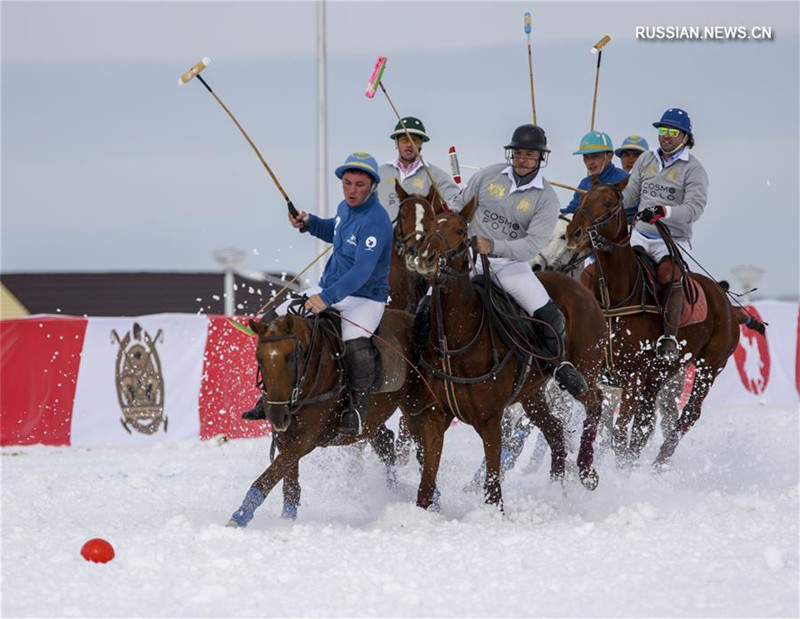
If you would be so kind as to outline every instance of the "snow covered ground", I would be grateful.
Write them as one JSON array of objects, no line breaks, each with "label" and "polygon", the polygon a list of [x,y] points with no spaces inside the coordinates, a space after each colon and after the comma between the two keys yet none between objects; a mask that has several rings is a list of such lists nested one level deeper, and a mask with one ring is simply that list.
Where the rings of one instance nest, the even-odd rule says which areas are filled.
[{"label": "snow covered ground", "polygon": [[[798,616],[798,407],[709,408],[679,447],[670,471],[657,476],[648,469],[657,445],[649,444],[641,467],[631,472],[617,471],[609,452],[599,459],[600,486],[590,494],[573,479],[563,487],[550,483],[544,470],[530,476],[521,472],[533,445],[532,439],[504,484],[505,516],[483,506],[481,496],[461,491],[482,459],[479,439],[470,427],[456,426],[448,432],[439,480],[443,493],[441,514],[422,512],[413,505],[419,472],[411,465],[401,468],[398,493],[386,489],[381,465],[369,449],[360,458],[353,450],[334,448],[314,452],[300,464],[303,502],[297,522],[280,520],[280,487],[270,495],[247,529],[229,529],[224,525],[268,460],[269,439],[181,444],[148,448],[71,448],[19,447],[2,449],[2,615],[7,617],[94,616],[583,616]],[[79,554],[83,542],[101,536],[115,545],[116,559],[105,565],[85,562]]]}]

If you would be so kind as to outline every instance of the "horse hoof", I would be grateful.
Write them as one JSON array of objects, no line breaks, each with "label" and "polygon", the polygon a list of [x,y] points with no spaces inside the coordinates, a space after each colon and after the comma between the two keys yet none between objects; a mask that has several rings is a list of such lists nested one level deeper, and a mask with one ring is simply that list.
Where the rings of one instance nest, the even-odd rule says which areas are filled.
[{"label": "horse hoof", "polygon": [[581,484],[588,490],[593,491],[597,488],[599,481],[599,476],[594,469],[589,469],[591,470],[585,472],[581,472],[580,477]]},{"label": "horse hoof", "polygon": [[240,528],[240,525],[232,519],[226,524],[226,527],[233,528]]},{"label": "horse hoof", "polygon": [[287,503],[284,503],[282,510],[281,517],[282,519],[296,520],[298,513],[298,507],[299,506]]}]

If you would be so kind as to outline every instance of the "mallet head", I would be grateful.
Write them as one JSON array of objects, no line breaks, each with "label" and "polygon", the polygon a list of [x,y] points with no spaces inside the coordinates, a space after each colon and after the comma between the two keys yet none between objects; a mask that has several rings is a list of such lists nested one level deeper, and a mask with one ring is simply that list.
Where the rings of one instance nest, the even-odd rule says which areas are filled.
[{"label": "mallet head", "polygon": [[594,54],[600,52],[602,49],[611,39],[610,35],[606,35],[602,38],[592,47],[591,52]]},{"label": "mallet head", "polygon": [[186,72],[179,78],[179,85],[183,85],[192,79],[196,76],[210,64],[211,60],[207,56],[200,61],[194,65]]}]

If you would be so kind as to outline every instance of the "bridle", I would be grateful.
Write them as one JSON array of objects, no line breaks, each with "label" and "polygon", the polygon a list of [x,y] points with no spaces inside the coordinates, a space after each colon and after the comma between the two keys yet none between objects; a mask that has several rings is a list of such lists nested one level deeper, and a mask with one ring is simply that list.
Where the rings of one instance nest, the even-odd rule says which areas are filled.
[{"label": "bridle", "polygon": [[[455,246],[451,246],[440,229],[436,229],[426,233],[424,241],[434,238],[439,239],[446,249],[442,250],[435,250],[437,259],[437,263],[434,281],[436,283],[444,281],[461,279],[469,277],[469,269],[463,270],[458,270],[452,266],[453,262],[465,257],[469,260],[468,253],[472,246],[472,243],[466,231],[460,240]],[[465,232],[468,228],[468,222],[458,211],[451,214],[458,216],[462,221],[465,227]]]},{"label": "bridle", "polygon": [[[427,199],[416,195],[412,195],[402,199],[398,207],[398,214],[393,223],[395,227],[394,242],[395,251],[402,257],[407,253],[412,257],[416,256],[418,246],[425,235],[425,231],[416,229],[404,235],[399,225],[398,225],[404,205],[413,202],[420,204],[428,211],[432,217],[435,217],[433,206]],[[407,243],[412,240],[415,242],[410,245]]]},{"label": "bridle", "polygon": [[[341,367],[344,351],[341,339],[332,327],[322,326],[320,317],[316,314],[312,319],[312,329],[310,343],[305,351],[303,343],[296,333],[291,333],[259,338],[258,345],[294,339],[294,376],[293,387],[287,400],[269,400],[265,379],[261,383],[263,406],[286,406],[291,414],[297,413],[302,407],[328,400],[338,395],[345,388],[344,373]],[[334,352],[330,355],[332,360],[337,361],[340,365],[335,385],[329,390],[320,394],[312,395],[319,382],[324,358],[323,345],[326,339],[331,342]],[[312,367],[312,355],[318,348],[317,361],[310,379],[307,378]],[[336,342],[339,342],[339,352],[336,352]],[[258,365],[263,377],[267,375]]]},{"label": "bridle", "polygon": [[[591,245],[593,250],[603,252],[609,252],[629,245],[631,237],[630,230],[624,216],[623,204],[620,192],[615,189],[618,199],[617,203],[614,207],[609,209],[599,218],[595,218],[585,207],[586,199],[590,194],[585,194],[578,209],[576,210],[576,214],[580,213],[591,222],[591,225],[585,227]],[[602,235],[599,231],[607,224],[616,218],[618,225],[616,231],[618,233],[623,226],[626,231],[626,236],[618,241],[613,241]]]}]

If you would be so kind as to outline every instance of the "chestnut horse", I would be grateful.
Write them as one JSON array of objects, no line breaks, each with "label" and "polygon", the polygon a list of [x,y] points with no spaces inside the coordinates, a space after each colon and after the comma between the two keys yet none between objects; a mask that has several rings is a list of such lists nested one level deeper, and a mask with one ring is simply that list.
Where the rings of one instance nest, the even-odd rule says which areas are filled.
[{"label": "chestnut horse", "polygon": [[428,284],[423,277],[417,274],[413,267],[413,247],[411,240],[418,240],[422,238],[421,229],[418,234],[415,230],[405,233],[400,221],[400,210],[424,208],[428,205],[437,212],[441,212],[443,208],[438,193],[433,186],[426,197],[407,193],[400,184],[398,180],[395,180],[395,189],[400,202],[398,209],[398,215],[394,222],[393,233],[393,250],[390,263],[388,308],[404,310],[414,315],[418,303],[427,292]]},{"label": "chestnut horse", "polygon": [[[662,332],[662,318],[654,298],[646,299],[644,268],[630,243],[630,232],[622,204],[621,192],[618,186],[596,186],[586,193],[567,230],[567,247],[577,251],[594,250],[597,260],[594,292],[607,319],[611,346],[609,359],[614,370],[622,382],[622,400],[613,433],[613,446],[619,465],[628,466],[638,458],[654,427],[656,395],[668,379],[683,370],[690,360],[695,364],[695,380],[688,402],[673,428],[667,432],[653,465],[661,466],[669,460],[682,437],[700,417],[702,404],[716,378],[737,346],[739,335],[739,312],[732,307],[723,288],[710,278],[694,273],[688,275],[705,292],[708,313],[703,321],[680,328],[677,339],[683,342],[679,359],[669,362],[657,357],[654,344]],[[629,439],[627,429],[632,418],[633,424]]]},{"label": "chestnut horse", "polygon": [[[414,212],[400,212],[400,221],[421,226],[426,231],[416,257],[416,269],[433,285],[430,335],[422,350],[421,367],[442,404],[408,421],[417,423],[417,433],[421,435],[424,463],[417,504],[426,509],[431,505],[442,451],[444,434],[454,417],[474,427],[483,440],[487,469],[484,490],[486,502],[503,508],[500,483],[501,421],[505,407],[515,402],[521,403],[530,417],[541,429],[551,447],[551,478],[562,479],[565,471],[566,452],[561,421],[548,412],[541,387],[553,372],[529,351],[522,351],[504,343],[488,318],[480,295],[470,279],[468,223],[475,213],[476,203],[473,198],[460,212],[446,212],[434,216],[431,209],[419,208]],[[603,368],[603,318],[590,292],[566,275],[549,272],[540,277],[550,296],[565,315],[568,335],[566,356],[585,376],[590,389],[579,399],[587,409],[578,461],[580,480],[589,489],[596,488],[598,477],[593,467],[593,445],[601,410],[601,395],[597,382]]]},{"label": "chestnut horse", "polygon": [[364,434],[356,437],[345,437],[337,434],[337,427],[344,407],[348,401],[343,362],[344,347],[335,324],[323,314],[308,318],[291,314],[279,317],[267,324],[250,321],[250,327],[257,335],[256,359],[263,378],[262,401],[268,420],[274,429],[278,455],[252,485],[239,509],[232,516],[227,526],[244,527],[252,518],[255,510],[279,481],[283,480],[283,517],[295,518],[300,501],[299,460],[319,446],[348,445],[374,435],[378,437],[378,444],[373,440],[373,447],[387,466],[394,463],[394,450],[391,435],[379,431],[398,407],[404,412],[421,408],[416,398],[417,380],[405,361],[413,355],[412,318],[407,312],[386,309],[374,340],[382,359],[382,381],[371,397]]}]

